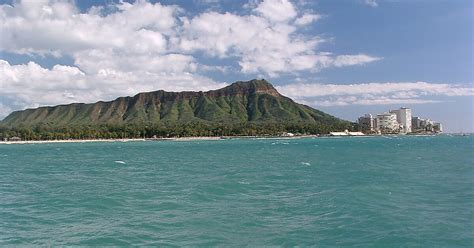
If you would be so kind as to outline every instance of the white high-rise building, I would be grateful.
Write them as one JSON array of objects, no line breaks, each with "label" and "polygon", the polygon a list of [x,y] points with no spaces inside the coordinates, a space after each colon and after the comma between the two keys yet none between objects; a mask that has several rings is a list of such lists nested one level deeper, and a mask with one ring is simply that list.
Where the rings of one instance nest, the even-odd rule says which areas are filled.
[{"label": "white high-rise building", "polygon": [[377,129],[381,131],[383,133],[389,133],[398,131],[399,125],[397,121],[397,115],[394,113],[385,113],[381,114],[377,114]]},{"label": "white high-rise building", "polygon": [[391,110],[390,113],[396,114],[396,118],[398,123],[401,125],[402,129],[403,132],[407,133],[412,132],[412,112],[410,108],[401,108],[397,110]]}]

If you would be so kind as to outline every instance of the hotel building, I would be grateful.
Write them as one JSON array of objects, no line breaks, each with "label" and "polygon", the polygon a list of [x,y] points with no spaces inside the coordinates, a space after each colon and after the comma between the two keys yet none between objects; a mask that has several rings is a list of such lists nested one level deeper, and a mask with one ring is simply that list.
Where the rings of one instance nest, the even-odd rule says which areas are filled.
[{"label": "hotel building", "polygon": [[387,133],[398,132],[400,126],[397,121],[397,115],[394,113],[385,113],[381,114],[377,114],[377,129],[381,131],[383,133]]},{"label": "hotel building", "polygon": [[387,134],[394,133],[427,133],[425,132],[434,133],[440,133],[443,131],[442,124],[438,122],[435,122],[429,119],[424,119],[417,117],[412,117],[412,110],[409,108],[402,108],[388,111],[390,113],[377,114],[376,118],[370,114],[366,114],[358,118],[359,129],[366,134],[377,133]]},{"label": "hotel building", "polygon": [[390,110],[390,114],[391,113],[397,114],[396,115],[397,122],[401,125],[401,131],[407,133],[413,132],[412,131],[412,112],[410,108],[399,108],[401,109],[394,110]]},{"label": "hotel building", "polygon": [[370,113],[358,118],[358,122],[360,130],[360,131],[368,133],[375,131],[375,123],[374,119]]}]

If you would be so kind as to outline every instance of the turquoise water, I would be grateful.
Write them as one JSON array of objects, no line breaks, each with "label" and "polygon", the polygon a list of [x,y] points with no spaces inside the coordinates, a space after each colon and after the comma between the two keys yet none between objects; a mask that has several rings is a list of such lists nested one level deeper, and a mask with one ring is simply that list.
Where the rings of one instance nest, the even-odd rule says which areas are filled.
[{"label": "turquoise water", "polygon": [[410,246],[437,247],[472,247],[474,240],[474,162],[474,137],[439,137],[388,137],[242,140],[171,142],[137,142],[0,145],[0,245],[119,245],[234,246],[250,245],[315,246],[405,247]]}]

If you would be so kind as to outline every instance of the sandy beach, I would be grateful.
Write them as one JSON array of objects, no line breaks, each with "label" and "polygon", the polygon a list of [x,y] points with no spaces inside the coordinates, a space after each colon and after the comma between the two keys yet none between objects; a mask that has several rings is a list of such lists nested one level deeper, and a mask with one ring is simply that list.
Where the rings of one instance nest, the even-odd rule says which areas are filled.
[{"label": "sandy beach", "polygon": [[75,139],[67,140],[39,140],[17,141],[0,141],[0,144],[34,144],[57,143],[80,143],[103,142],[129,142],[152,141],[183,141],[206,140],[220,140],[225,138],[217,137],[177,137],[173,138],[157,138],[143,139],[145,138],[137,139],[93,139],[79,140]]},{"label": "sandy beach", "polygon": [[0,141],[0,144],[33,144],[56,143],[78,143],[101,142],[128,142],[151,141],[207,141],[216,140],[239,139],[295,139],[304,138],[319,137],[315,135],[302,135],[300,136],[239,136],[233,136],[215,137],[211,136],[189,137],[183,137],[161,138],[152,138],[128,139],[89,139],[79,140],[75,139],[65,140],[40,140],[4,141]]},{"label": "sandy beach", "polygon": [[0,144],[33,144],[52,143],[78,143],[99,142],[128,142],[145,141],[145,139],[94,139],[90,140],[39,140],[19,141],[0,141]]}]

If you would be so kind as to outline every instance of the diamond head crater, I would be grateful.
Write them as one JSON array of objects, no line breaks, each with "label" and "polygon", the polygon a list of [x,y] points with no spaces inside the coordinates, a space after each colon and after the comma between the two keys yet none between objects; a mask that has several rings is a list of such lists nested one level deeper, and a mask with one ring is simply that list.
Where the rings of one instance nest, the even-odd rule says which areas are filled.
[{"label": "diamond head crater", "polygon": [[14,137],[24,140],[79,139],[103,139],[169,137],[224,136],[278,136],[289,133],[294,134],[326,134],[332,131],[338,131],[354,129],[354,123],[337,118],[331,115],[305,105],[297,103],[291,99],[282,95],[267,80],[255,80],[248,81],[238,81],[223,88],[204,92],[185,91],[181,92],[169,92],[161,90],[137,94],[132,97],[120,97],[112,101],[99,101],[95,103],[75,103],[64,105],[42,107],[13,112],[0,122],[0,137],[4,139]]}]

